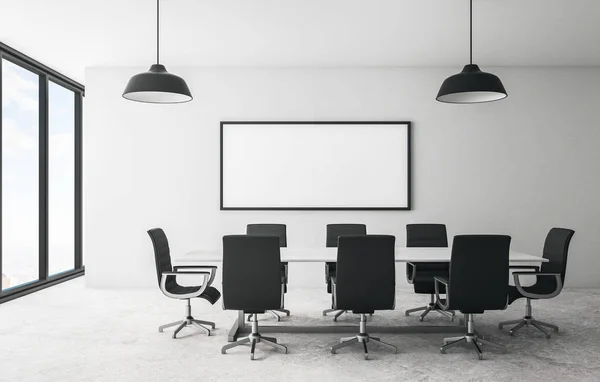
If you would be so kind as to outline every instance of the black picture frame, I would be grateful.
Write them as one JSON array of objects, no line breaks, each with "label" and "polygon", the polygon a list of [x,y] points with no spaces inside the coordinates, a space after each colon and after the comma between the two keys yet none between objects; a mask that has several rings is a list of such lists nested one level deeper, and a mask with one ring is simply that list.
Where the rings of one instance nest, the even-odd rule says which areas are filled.
[{"label": "black picture frame", "polygon": [[[220,210],[223,211],[403,211],[412,210],[412,126],[412,122],[408,121],[220,121]],[[223,189],[223,133],[225,125],[253,125],[251,124],[272,125],[339,125],[395,125],[402,124],[407,126],[407,207],[228,207],[224,206]]]}]

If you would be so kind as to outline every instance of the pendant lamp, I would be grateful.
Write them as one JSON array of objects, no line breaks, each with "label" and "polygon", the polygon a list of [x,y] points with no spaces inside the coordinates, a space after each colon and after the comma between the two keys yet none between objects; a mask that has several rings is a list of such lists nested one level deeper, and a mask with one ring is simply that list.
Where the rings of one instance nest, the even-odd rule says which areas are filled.
[{"label": "pendant lamp", "polygon": [[167,72],[165,66],[160,64],[159,59],[159,17],[160,13],[159,4],[159,0],[157,0],[157,60],[156,64],[151,65],[150,69],[146,72],[135,75],[130,79],[122,96],[129,100],[148,103],[181,103],[193,100],[190,90],[185,81],[181,77]]},{"label": "pendant lamp", "polygon": [[489,102],[503,99],[507,97],[506,91],[500,79],[495,75],[481,71],[478,65],[473,64],[473,13],[472,9],[474,0],[470,0],[470,63],[464,67],[461,73],[449,77],[443,82],[436,98],[440,102],[448,103],[467,104]]}]

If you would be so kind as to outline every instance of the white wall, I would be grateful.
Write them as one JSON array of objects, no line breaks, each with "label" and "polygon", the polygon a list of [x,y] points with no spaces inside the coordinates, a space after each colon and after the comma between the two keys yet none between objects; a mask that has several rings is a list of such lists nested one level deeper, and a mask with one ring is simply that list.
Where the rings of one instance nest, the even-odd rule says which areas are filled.
[{"label": "white wall", "polygon": [[[600,286],[600,68],[485,68],[501,76],[510,96],[501,102],[469,106],[439,104],[434,98],[443,79],[461,68],[313,68],[309,69],[195,68],[168,68],[187,79],[196,99],[184,105],[148,105],[126,101],[120,97],[129,76],[147,68],[87,68],[84,137],[84,246],[88,286],[101,287],[156,287],[152,248],[145,230],[162,226],[168,234],[174,256],[197,248],[217,248],[223,234],[242,233],[249,222],[287,223],[289,246],[324,246],[325,224],[335,222],[365,222],[370,232],[395,234],[399,243],[405,242],[405,224],[417,222],[446,222],[450,235],[461,233],[505,233],[513,236],[513,249],[540,254],[545,235],[552,226],[565,226],[577,231],[572,243],[567,275],[567,286]],[[219,212],[219,121],[223,120],[413,120],[413,211],[387,212]],[[290,285],[324,287],[323,265],[293,265],[290,271]],[[400,266],[397,279],[403,284],[403,270]]]}]

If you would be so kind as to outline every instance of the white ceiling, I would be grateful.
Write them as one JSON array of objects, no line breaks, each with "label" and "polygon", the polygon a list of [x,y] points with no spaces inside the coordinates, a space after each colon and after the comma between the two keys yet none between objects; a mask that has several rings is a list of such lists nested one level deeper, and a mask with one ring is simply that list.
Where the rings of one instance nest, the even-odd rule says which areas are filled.
[{"label": "white ceiling", "polygon": [[[184,65],[265,66],[456,66],[457,70],[468,61],[468,0],[161,0],[162,49],[161,60],[168,67]],[[149,66],[155,58],[155,0],[0,0],[0,40],[79,81],[84,81],[84,68],[88,66]],[[474,0],[474,61],[484,66],[600,66],[600,0]]]}]

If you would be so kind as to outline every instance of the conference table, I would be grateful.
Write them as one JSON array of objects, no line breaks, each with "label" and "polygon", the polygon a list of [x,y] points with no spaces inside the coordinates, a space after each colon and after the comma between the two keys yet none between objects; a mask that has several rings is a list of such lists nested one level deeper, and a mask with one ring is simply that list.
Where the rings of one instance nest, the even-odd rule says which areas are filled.
[{"label": "conference table", "polygon": [[[310,248],[298,248],[288,247],[280,249],[280,257],[282,262],[337,262],[337,248],[316,247]],[[312,325],[308,326],[296,325],[286,325],[283,321],[277,325],[261,325],[261,333],[354,333],[357,329],[356,325],[344,325],[343,323],[327,322],[327,325]],[[451,256],[451,247],[443,248],[434,248],[396,247],[395,256],[396,262],[450,262]],[[446,325],[429,325],[425,324],[413,325],[381,326],[370,326],[369,331],[375,333],[466,333],[464,320],[460,319],[458,323],[450,323]],[[193,265],[207,263],[222,262],[222,249],[203,249],[193,251],[174,259],[177,263]],[[543,257],[531,255],[511,250],[509,254],[509,261],[511,265],[533,265],[549,261]],[[228,339],[231,342],[236,340],[238,336],[251,333],[251,328],[246,323],[243,311],[238,311],[238,317],[229,330]]]}]

